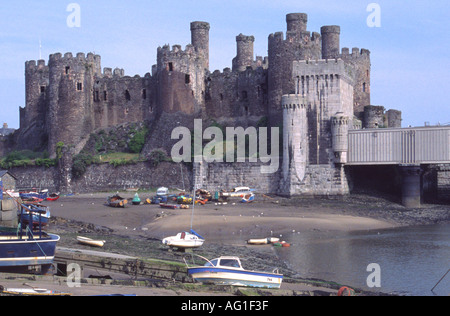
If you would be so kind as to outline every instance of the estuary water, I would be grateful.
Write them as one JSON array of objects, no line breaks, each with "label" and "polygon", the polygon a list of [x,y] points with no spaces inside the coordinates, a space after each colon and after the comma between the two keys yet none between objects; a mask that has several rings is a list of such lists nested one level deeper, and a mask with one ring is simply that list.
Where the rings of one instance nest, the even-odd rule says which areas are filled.
[{"label": "estuary water", "polygon": [[[438,225],[400,228],[373,231],[344,233],[328,232],[316,232],[294,233],[282,236],[293,245],[289,248],[278,248],[276,253],[304,278],[314,278],[336,282],[369,291],[419,296],[450,296],[450,272],[432,293],[431,290],[450,268],[450,224],[440,224]],[[367,270],[370,264],[377,264],[379,268]],[[367,285],[374,285],[378,280],[380,287],[371,288]]]}]

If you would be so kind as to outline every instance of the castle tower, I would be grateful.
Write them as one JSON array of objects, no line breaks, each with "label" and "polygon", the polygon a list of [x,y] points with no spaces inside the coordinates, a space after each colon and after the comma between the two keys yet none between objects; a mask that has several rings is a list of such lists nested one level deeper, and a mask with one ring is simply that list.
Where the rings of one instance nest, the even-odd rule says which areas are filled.
[{"label": "castle tower", "polygon": [[306,104],[304,104],[301,95],[295,94],[290,95],[285,95],[282,97],[283,119],[283,160],[281,189],[283,193],[289,196],[295,194],[295,190],[292,185],[302,183],[305,177],[308,158],[308,125]]},{"label": "castle tower", "polygon": [[282,111],[281,107],[282,101],[282,96],[286,94],[293,94],[295,90],[295,84],[292,76],[293,62],[297,60],[314,60],[321,59],[322,52],[321,49],[321,37],[319,33],[311,33],[307,31],[307,14],[301,13],[292,13],[287,15],[286,19],[287,23],[286,39],[281,31],[270,35],[268,41],[269,52],[268,91],[268,112],[272,127],[278,125],[282,122]]},{"label": "castle tower", "polygon": [[341,57],[346,63],[350,64],[354,67],[355,71],[354,98],[354,113],[360,120],[364,120],[364,107],[371,104],[371,64],[370,51],[366,49],[353,48],[351,54],[349,48],[343,48],[342,51]]},{"label": "castle tower", "polygon": [[197,21],[191,23],[191,44],[194,46],[198,53],[200,53],[204,59],[205,63],[205,68],[209,70],[209,38],[210,24],[206,22],[201,22]]},{"label": "castle tower", "polygon": [[233,60],[233,71],[241,71],[239,72],[245,71],[247,67],[252,65],[254,58],[254,43],[255,39],[254,36],[246,36],[242,34],[236,37],[237,47],[237,56]]},{"label": "castle tower", "polygon": [[295,33],[300,34],[307,31],[307,29],[308,15],[304,13],[290,13],[292,14],[287,14],[286,18],[287,26],[287,31]]},{"label": "castle tower", "polygon": [[45,144],[46,134],[46,109],[48,101],[48,94],[47,92],[49,84],[49,67],[46,65],[44,60],[37,61],[27,61],[25,64],[25,108],[20,108],[20,134],[18,143],[19,149],[26,149],[31,148],[36,149],[41,147]]},{"label": "castle tower", "polygon": [[55,150],[57,142],[62,142],[66,145],[77,145],[88,135],[92,132],[95,125],[94,119],[93,90],[95,76],[101,76],[100,56],[89,53],[86,57],[84,53],[78,53],[75,58],[70,52],[63,55],[58,53],[50,55],[49,64],[49,87],[48,96],[49,100],[48,111],[48,124],[49,128],[48,135],[48,150],[51,156],[55,156]]},{"label": "castle tower", "polygon": [[340,55],[340,26],[324,26],[321,28],[322,44],[322,59],[329,59],[338,58]]}]

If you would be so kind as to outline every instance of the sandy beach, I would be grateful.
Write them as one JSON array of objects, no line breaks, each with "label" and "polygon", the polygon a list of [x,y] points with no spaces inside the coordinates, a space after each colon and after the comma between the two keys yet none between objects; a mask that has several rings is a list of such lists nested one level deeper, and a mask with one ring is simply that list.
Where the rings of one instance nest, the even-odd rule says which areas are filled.
[{"label": "sandy beach", "polygon": [[[357,210],[357,206],[348,204],[343,200],[327,200],[313,199],[290,201],[279,198],[247,204],[239,203],[237,199],[226,204],[212,202],[204,206],[196,206],[192,217],[192,206],[186,210],[173,210],[163,209],[156,205],[145,205],[135,206],[129,205],[125,208],[111,208],[105,205],[107,194],[103,193],[86,194],[60,198],[57,202],[50,204],[53,216],[109,228],[117,234],[126,235],[142,235],[152,238],[162,238],[168,234],[190,229],[192,219],[193,227],[210,240],[218,241],[231,234],[241,234],[245,236],[257,236],[278,235],[294,231],[298,232],[315,230],[326,231],[351,231],[381,229],[403,225],[392,218],[382,219],[383,214],[370,214],[364,209]],[[124,198],[131,198],[132,195],[124,193]]]}]

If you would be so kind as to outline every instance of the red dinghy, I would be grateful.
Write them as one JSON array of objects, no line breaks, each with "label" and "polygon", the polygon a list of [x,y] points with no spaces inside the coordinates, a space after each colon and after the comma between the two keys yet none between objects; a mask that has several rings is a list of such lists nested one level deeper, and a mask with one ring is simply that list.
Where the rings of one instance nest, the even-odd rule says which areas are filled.
[{"label": "red dinghy", "polygon": [[54,193],[50,195],[47,199],[49,201],[57,201],[60,197],[59,193]]}]

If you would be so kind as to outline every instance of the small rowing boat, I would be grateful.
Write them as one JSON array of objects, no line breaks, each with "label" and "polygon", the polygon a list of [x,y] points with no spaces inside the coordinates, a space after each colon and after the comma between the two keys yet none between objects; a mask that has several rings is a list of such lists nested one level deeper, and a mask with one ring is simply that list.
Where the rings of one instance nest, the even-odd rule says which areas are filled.
[{"label": "small rowing boat", "polygon": [[178,209],[181,207],[178,205],[170,204],[160,203],[160,207],[166,209]]},{"label": "small rowing boat", "polygon": [[255,195],[252,193],[248,194],[247,194],[243,196],[241,202],[244,203],[251,203],[255,201]]},{"label": "small rowing boat", "polygon": [[60,193],[54,193],[50,195],[49,196],[47,199],[47,201],[53,201],[51,202],[57,201],[60,197]]},{"label": "small rowing boat", "polygon": [[25,296],[29,297],[36,296],[70,296],[73,294],[53,291],[51,290],[36,288],[23,289],[15,288],[5,288],[2,286],[0,286],[0,296]]},{"label": "small rowing boat", "polygon": [[82,244],[87,245],[94,247],[103,247],[106,242],[107,241],[101,240],[94,240],[89,238],[78,236],[77,239],[78,242]]},{"label": "small rowing boat", "polygon": [[270,238],[258,239],[251,239],[247,241],[248,244],[253,245],[265,245],[274,243],[279,242],[280,239],[279,238],[271,237]]},{"label": "small rowing boat", "polygon": [[124,207],[128,204],[128,200],[123,198],[118,195],[114,195],[114,196],[109,197],[107,202],[109,206],[119,208],[126,208]]}]

